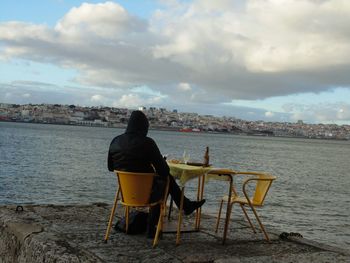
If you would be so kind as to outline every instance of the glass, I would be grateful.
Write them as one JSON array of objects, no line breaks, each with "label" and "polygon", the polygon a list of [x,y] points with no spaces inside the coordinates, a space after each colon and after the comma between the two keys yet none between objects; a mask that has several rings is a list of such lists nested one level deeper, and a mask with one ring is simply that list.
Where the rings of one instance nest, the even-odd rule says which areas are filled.
[{"label": "glass", "polygon": [[189,160],[190,158],[190,155],[185,151],[187,150],[184,150],[183,155],[183,161],[186,165]]}]

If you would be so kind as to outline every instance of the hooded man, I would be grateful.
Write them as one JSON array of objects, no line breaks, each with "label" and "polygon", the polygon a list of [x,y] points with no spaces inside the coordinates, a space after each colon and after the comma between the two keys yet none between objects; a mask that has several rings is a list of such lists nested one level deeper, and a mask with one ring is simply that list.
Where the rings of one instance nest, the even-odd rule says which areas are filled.
[{"label": "hooded man", "polygon": [[[170,181],[169,192],[177,206],[180,207],[181,190],[174,179],[169,172],[169,167],[161,154],[159,149],[154,140],[147,136],[149,125],[148,119],[142,111],[133,111],[130,117],[125,133],[118,136],[113,139],[110,145],[108,156],[108,167],[109,171],[120,170],[132,172],[156,172],[159,176],[159,180],[165,181],[168,177]],[[153,238],[156,228],[156,224],[158,220],[160,207],[158,206],[151,210],[148,226],[148,236]],[[186,215],[190,214],[195,210],[204,204],[205,200],[198,201],[191,201],[185,197],[184,200],[184,212]],[[152,191],[152,199],[161,197],[165,187],[159,187],[160,184],[154,184]]]}]

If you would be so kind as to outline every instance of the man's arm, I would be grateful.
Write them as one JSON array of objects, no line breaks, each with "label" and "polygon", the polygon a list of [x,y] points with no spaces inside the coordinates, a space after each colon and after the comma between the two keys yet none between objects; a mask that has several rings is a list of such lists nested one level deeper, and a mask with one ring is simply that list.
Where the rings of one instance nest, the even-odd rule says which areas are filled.
[{"label": "man's arm", "polygon": [[152,138],[148,138],[149,140],[148,144],[150,160],[156,171],[156,173],[162,177],[167,177],[169,174],[169,167],[167,163],[162,156],[158,147]]},{"label": "man's arm", "polygon": [[110,145],[108,153],[108,157],[107,162],[109,172],[110,171],[114,171],[113,161],[111,152],[112,144],[114,143],[115,139],[113,139]]},{"label": "man's arm", "polygon": [[108,153],[108,161],[107,159],[108,163],[108,169],[109,171],[113,171],[114,170],[113,163],[111,156],[110,150]]}]

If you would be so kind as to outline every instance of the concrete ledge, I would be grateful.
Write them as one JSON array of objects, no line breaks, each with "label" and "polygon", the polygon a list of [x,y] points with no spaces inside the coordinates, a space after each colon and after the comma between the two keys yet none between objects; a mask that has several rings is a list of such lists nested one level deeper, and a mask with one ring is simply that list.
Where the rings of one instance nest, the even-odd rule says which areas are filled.
[{"label": "concrete ledge", "polygon": [[[285,240],[279,239],[278,234],[268,229],[272,243],[265,242],[261,233],[255,234],[248,228],[244,222],[235,220],[230,223],[230,230],[226,246],[221,244],[222,231],[217,235],[212,231],[215,224],[215,218],[203,214],[201,231],[196,233],[183,233],[180,246],[175,246],[175,234],[164,234],[157,248],[152,249],[152,240],[146,239],[145,235],[126,235],[112,231],[108,244],[102,243],[111,206],[104,204],[94,204],[90,205],[71,205],[63,206],[47,205],[25,206],[23,212],[16,212],[14,206],[0,206],[0,263],[15,262],[115,262],[218,262],[222,263],[231,262],[350,262],[350,256],[346,251],[332,247],[324,246],[302,238],[289,238]],[[193,217],[186,217],[185,222],[193,224]],[[118,214],[123,213],[119,209]]]}]

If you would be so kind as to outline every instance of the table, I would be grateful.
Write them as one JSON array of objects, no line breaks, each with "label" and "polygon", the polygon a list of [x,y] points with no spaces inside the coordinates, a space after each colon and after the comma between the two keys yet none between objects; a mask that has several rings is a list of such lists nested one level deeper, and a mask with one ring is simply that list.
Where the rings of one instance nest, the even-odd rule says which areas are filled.
[{"label": "table", "polygon": [[[230,200],[231,200],[232,194],[237,195],[237,193],[234,187],[233,186],[233,176],[241,173],[242,172],[231,170],[232,169],[220,168],[215,168],[213,169],[207,173],[206,178],[208,180],[213,180],[211,179],[229,181],[229,189],[228,200]],[[228,230],[228,224],[232,206],[231,206],[229,201],[227,202],[226,215],[224,230],[224,235],[223,237],[222,244],[225,244],[227,232]],[[216,225],[217,223],[216,230],[219,223],[218,219]]]},{"label": "table", "polygon": [[[176,242],[177,246],[180,242],[180,238],[182,219],[184,192],[186,182],[193,179],[198,178],[197,201],[202,200],[204,192],[204,185],[206,180],[216,179],[220,176],[224,175],[230,183],[229,184],[229,198],[231,198],[232,192],[233,181],[232,177],[236,172],[230,169],[209,167],[198,166],[194,166],[181,163],[176,163],[168,162],[170,173],[174,178],[179,179],[181,191],[181,199],[179,211],[179,216],[178,221]],[[200,226],[201,214],[201,208],[196,210],[195,227],[195,231],[199,231]],[[228,204],[226,216],[228,216],[230,207]],[[227,232],[227,227],[225,223],[224,232]]]},{"label": "table", "polygon": [[[197,198],[198,202],[202,198],[203,198],[205,174],[210,170],[210,167],[197,166],[193,166],[181,163],[168,162],[169,167],[170,169],[170,173],[174,178],[179,179],[181,192],[181,199],[180,204],[178,221],[176,239],[177,246],[180,242],[180,238],[182,219],[183,207],[184,195],[184,191],[186,182],[192,179],[198,178],[198,183]],[[196,213],[195,224],[195,231],[199,231],[200,219],[200,210],[197,209]]]},{"label": "table", "polygon": [[170,173],[174,178],[179,179],[180,185],[183,186],[187,183],[186,182],[192,179],[200,177],[204,175],[212,169],[212,167],[195,166],[189,165],[182,163],[176,163],[168,162],[169,167],[170,169]]}]

